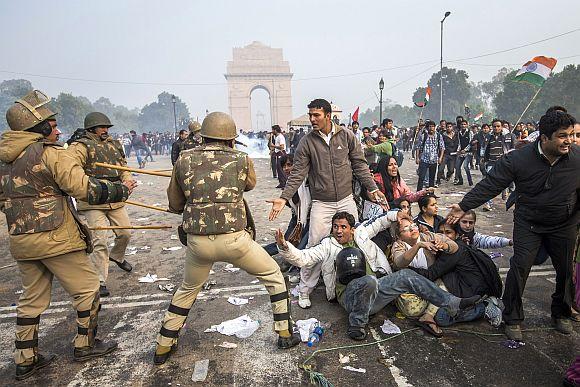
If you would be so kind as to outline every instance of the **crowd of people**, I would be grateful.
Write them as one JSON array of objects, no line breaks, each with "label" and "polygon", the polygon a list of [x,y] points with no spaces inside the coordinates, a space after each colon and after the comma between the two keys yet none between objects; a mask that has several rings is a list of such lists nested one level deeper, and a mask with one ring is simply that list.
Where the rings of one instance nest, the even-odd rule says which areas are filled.
[{"label": "crowd of people", "polygon": [[[397,129],[389,118],[376,128],[341,125],[333,121],[330,102],[316,98],[308,106],[312,131],[290,130],[288,138],[276,124],[267,139],[272,169],[282,193],[271,201],[270,222],[289,206],[293,215],[286,231],[276,230],[275,244],[262,247],[255,241],[256,229],[243,193],[255,188],[257,177],[250,157],[236,148],[237,129],[231,116],[219,112],[209,113],[201,125],[194,123],[175,140],[172,135],[139,135],[134,131],[117,141],[108,135],[112,122],[102,113],[92,112],[86,116],[84,130],[69,140],[69,148],[62,150],[55,116],[45,95],[35,90],[14,103],[6,113],[10,129],[0,139],[0,209],[6,214],[11,252],[18,265],[24,289],[17,306],[15,356],[17,380],[26,379],[55,358],[38,352],[39,317],[49,306],[53,275],[72,297],[77,314],[74,360],[83,361],[109,354],[117,348],[116,341],[96,339],[100,298],[110,296],[106,284],[110,260],[127,272],[133,267],[123,258],[130,234],[113,226],[117,238],[109,250],[106,232],[97,232],[118,224],[131,224],[123,204],[137,185],[126,169],[126,158],[135,150],[141,168],[157,152],[171,153],[174,166],[168,190],[169,211],[183,215],[179,238],[187,247],[183,282],[173,295],[157,336],[154,363],[163,365],[177,348],[179,334],[214,262],[226,261],[257,277],[269,292],[278,349],[289,349],[301,342],[290,312],[290,299],[282,271],[298,284],[298,307],[311,308],[310,296],[322,277],[327,301],[337,301],[348,314],[347,336],[353,340],[366,340],[369,317],[392,303],[417,326],[437,338],[444,335],[443,327],[484,318],[495,328],[503,324],[508,339],[521,343],[524,314],[522,295],[532,266],[550,259],[557,274],[551,307],[552,326],[562,334],[572,334],[580,299],[580,259],[578,251],[580,143],[580,124],[560,106],[551,107],[534,128],[518,123],[513,131],[509,123],[494,118],[490,125],[472,126],[461,116],[454,123],[425,121],[410,129]],[[477,232],[477,207],[486,206],[504,192],[508,209],[515,204],[513,240]],[[474,183],[470,171],[479,167],[484,177],[443,217],[439,214],[436,189],[439,184],[463,185],[461,167],[471,187]],[[511,246],[514,251],[505,285],[487,249]],[[418,181],[414,192],[404,180],[399,169],[406,158],[415,161]],[[566,378],[573,378],[577,364]],[[415,201],[419,212],[412,214]],[[69,197],[78,198],[76,207]]]}]

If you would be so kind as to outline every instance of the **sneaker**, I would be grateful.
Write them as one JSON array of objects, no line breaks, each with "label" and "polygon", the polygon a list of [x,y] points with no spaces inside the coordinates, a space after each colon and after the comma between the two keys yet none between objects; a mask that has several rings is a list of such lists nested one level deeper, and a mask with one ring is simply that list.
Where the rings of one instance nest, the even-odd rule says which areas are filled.
[{"label": "sneaker", "polygon": [[490,323],[493,327],[499,327],[502,321],[502,315],[503,305],[502,301],[494,297],[489,297],[486,301],[487,304],[485,310],[485,317]]},{"label": "sneaker", "polygon": [[505,328],[505,333],[508,338],[508,339],[516,341],[522,341],[523,339],[521,328],[519,324],[513,325],[507,325],[506,323]]},{"label": "sneaker", "polygon": [[293,347],[297,345],[301,342],[301,338],[299,332],[294,332],[291,337],[286,337],[278,336],[277,347],[280,349],[288,349]]},{"label": "sneaker", "polygon": [[37,370],[41,369],[49,365],[56,357],[54,354],[47,353],[46,355],[38,354],[33,363],[28,365],[16,365],[16,374],[15,376],[16,380],[23,380],[35,374]]},{"label": "sneaker", "polygon": [[303,309],[307,309],[311,307],[311,302],[307,293],[301,293],[303,292],[299,293],[299,298],[298,303],[299,307]]},{"label": "sneaker", "polygon": [[485,204],[482,208],[482,209],[484,212],[488,212],[492,211],[492,209],[491,205],[487,204]]},{"label": "sneaker", "polygon": [[571,334],[573,332],[573,328],[570,320],[566,318],[552,318],[551,324],[555,329],[556,330],[561,333],[567,335]]},{"label": "sneaker", "polygon": [[95,339],[95,343],[93,346],[81,347],[79,348],[75,347],[74,352],[73,360],[79,362],[85,361],[94,358],[104,356],[114,351],[118,346],[117,342],[113,341],[103,341],[99,339]]}]

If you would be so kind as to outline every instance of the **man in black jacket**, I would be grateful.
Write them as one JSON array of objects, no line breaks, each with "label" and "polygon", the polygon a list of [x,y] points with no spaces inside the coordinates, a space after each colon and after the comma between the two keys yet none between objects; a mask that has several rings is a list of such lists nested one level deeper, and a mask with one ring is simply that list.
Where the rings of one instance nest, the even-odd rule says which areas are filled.
[{"label": "man in black jacket", "polygon": [[551,316],[554,327],[561,333],[568,334],[572,332],[572,326],[568,318],[571,314],[572,294],[572,257],[580,215],[579,204],[580,180],[578,173],[580,169],[580,148],[573,144],[575,118],[566,113],[558,111],[545,114],[540,121],[540,138],[535,142],[509,153],[497,161],[485,179],[468,192],[460,203],[452,205],[448,218],[449,223],[456,223],[467,210],[476,208],[497,195],[514,181],[518,192],[514,214],[514,256],[511,260],[503,297],[505,306],[504,317],[506,324],[506,335],[513,340],[522,340],[520,324],[524,319],[522,296],[530,270],[539,249],[542,244],[546,247],[556,271],[556,289],[552,296]]}]

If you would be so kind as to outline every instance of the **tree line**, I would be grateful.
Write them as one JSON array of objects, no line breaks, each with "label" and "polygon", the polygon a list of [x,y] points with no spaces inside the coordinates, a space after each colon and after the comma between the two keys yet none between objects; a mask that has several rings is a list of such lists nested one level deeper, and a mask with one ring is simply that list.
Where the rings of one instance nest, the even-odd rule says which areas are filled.
[{"label": "tree line", "polygon": [[[513,81],[518,70],[503,68],[489,81],[471,82],[467,71],[443,67],[443,119],[454,120],[457,115],[466,116],[465,106],[468,106],[472,122],[474,117],[481,112],[484,117],[478,122],[490,122],[495,116],[515,123],[537,90],[535,85]],[[580,117],[580,65],[567,65],[560,72],[552,74],[547,80],[521,121],[537,121],[549,106],[558,105],[565,106],[573,116]],[[415,125],[422,109],[415,106],[404,106],[388,100],[383,105],[383,118],[392,118],[397,125],[410,126]],[[429,102],[423,111],[423,117],[438,121],[440,105],[440,71],[432,74],[427,84],[432,90]],[[379,105],[362,112],[359,121],[362,126],[369,126],[379,121]],[[412,102],[423,102],[427,87],[418,87],[413,94]]]},{"label": "tree line", "polygon": [[[93,102],[83,96],[75,96],[69,93],[61,93],[51,100],[51,106],[58,114],[59,129],[71,134],[75,129],[83,127],[84,118],[90,111],[99,111],[107,115],[114,125],[113,130],[125,131],[136,130],[140,132],[159,131],[173,131],[175,125],[172,95],[165,91],[158,95],[157,100],[146,105],[140,109],[136,108],[130,109],[122,105],[115,105],[107,97],[102,97]],[[0,111],[6,112],[13,102],[33,89],[32,83],[24,79],[5,80],[0,83]],[[175,112],[178,130],[187,128],[190,118],[190,114],[187,105],[176,95]],[[0,131],[8,128],[6,121],[4,119],[4,125],[0,126]]]}]

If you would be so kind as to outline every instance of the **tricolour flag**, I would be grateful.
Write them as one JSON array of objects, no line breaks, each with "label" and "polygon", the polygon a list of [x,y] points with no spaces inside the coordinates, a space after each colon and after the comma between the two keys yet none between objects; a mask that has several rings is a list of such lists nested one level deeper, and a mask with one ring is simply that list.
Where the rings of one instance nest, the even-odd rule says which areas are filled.
[{"label": "tricolour flag", "polygon": [[424,108],[428,103],[430,99],[431,92],[431,88],[429,87],[427,87],[425,96],[423,101],[414,103],[417,107]]},{"label": "tricolour flag", "polygon": [[359,108],[361,107],[357,107],[357,108],[353,114],[352,115],[352,121],[357,121],[358,123],[359,113]]},{"label": "tricolour flag", "polygon": [[483,112],[478,113],[474,118],[474,121],[477,121],[483,117]]},{"label": "tricolour flag", "polygon": [[526,62],[518,72],[513,80],[517,81],[526,82],[542,87],[544,83],[549,76],[553,68],[556,66],[557,59],[543,56],[537,56],[530,61]]}]

